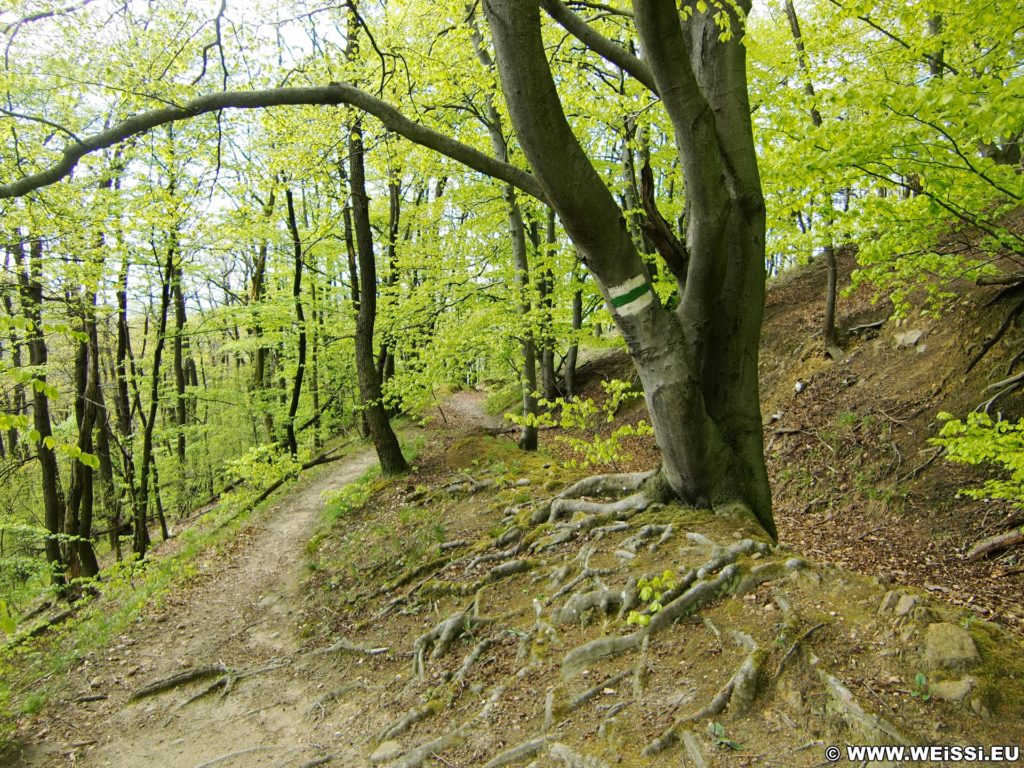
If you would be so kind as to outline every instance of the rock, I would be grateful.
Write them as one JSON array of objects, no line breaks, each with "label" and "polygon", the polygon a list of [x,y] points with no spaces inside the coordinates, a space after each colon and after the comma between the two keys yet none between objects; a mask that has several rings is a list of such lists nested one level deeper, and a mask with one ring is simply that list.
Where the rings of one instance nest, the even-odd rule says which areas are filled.
[{"label": "rock", "polygon": [[919,329],[912,329],[904,332],[897,333],[894,335],[894,339],[898,346],[905,347],[914,347],[923,335],[923,331]]},{"label": "rock", "polygon": [[890,590],[885,593],[878,610],[878,614],[885,614],[893,611],[900,597],[900,593],[895,590]]},{"label": "rock", "polygon": [[966,677],[960,680],[943,681],[931,685],[929,689],[933,698],[941,701],[958,702],[962,701],[968,697],[977,681],[972,677]]},{"label": "rock", "polygon": [[515,483],[515,487],[526,487],[531,485],[531,481],[530,478],[524,478],[526,477],[518,479]]},{"label": "rock", "polygon": [[399,742],[393,740],[389,740],[381,743],[374,752],[370,756],[370,762],[376,764],[390,762],[395,760],[403,755],[406,750]]},{"label": "rock", "polygon": [[926,630],[924,665],[930,670],[951,669],[963,669],[977,664],[980,660],[976,646],[968,631],[960,626],[944,622],[930,624]]},{"label": "rock", "polygon": [[920,601],[916,596],[909,594],[902,594],[896,604],[894,612],[897,617],[904,617],[910,614]]},{"label": "rock", "polygon": [[991,717],[991,713],[980,697],[971,700],[971,710],[980,717],[987,720]]}]

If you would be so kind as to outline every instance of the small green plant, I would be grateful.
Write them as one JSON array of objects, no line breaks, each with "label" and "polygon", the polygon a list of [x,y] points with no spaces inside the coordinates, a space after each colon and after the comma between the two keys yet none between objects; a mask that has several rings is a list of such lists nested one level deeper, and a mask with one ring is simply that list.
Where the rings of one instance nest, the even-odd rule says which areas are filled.
[{"label": "small green plant", "polygon": [[729,749],[735,751],[742,749],[742,744],[730,739],[726,737],[724,726],[718,722],[711,722],[708,727],[709,734],[714,738],[716,747],[723,749]]},{"label": "small green plant", "polygon": [[504,417],[518,425],[528,425],[542,427],[556,427],[588,433],[589,437],[579,437],[568,435],[559,435],[555,439],[566,444],[579,458],[566,462],[566,466],[573,468],[584,468],[597,465],[607,465],[619,472],[618,463],[633,458],[624,450],[623,440],[628,437],[653,435],[653,429],[644,419],[633,425],[624,425],[615,429],[606,437],[602,437],[597,433],[601,424],[614,422],[616,414],[623,403],[643,396],[629,382],[613,379],[601,383],[607,397],[599,407],[591,398],[568,400],[558,398],[552,401],[541,399],[538,404],[548,411],[535,415],[521,416],[509,413]]},{"label": "small green plant", "polygon": [[911,698],[919,698],[923,701],[929,701],[932,696],[931,687],[924,673],[920,671],[916,673],[914,680],[915,687],[911,694]]},{"label": "small green plant", "polygon": [[939,419],[945,422],[940,431],[939,436],[929,441],[945,448],[947,461],[970,465],[986,465],[998,468],[1003,471],[1003,477],[986,480],[980,488],[961,489],[959,493],[970,498],[979,499],[1002,499],[1010,501],[1019,509],[1024,509],[1024,418],[1015,422],[992,419],[986,412],[973,412],[968,415],[965,423],[948,413],[939,413]]},{"label": "small green plant", "polygon": [[36,692],[28,694],[22,702],[19,708],[20,715],[33,715],[42,710],[46,702],[47,698],[43,693]]},{"label": "small green plant", "polygon": [[631,610],[627,618],[627,624],[631,625],[648,626],[651,616],[661,611],[663,607],[661,600],[664,593],[674,588],[677,584],[675,573],[667,568],[661,575],[648,579],[644,578],[639,580],[637,584],[639,597],[646,605],[645,612]]},{"label": "small green plant", "polygon": [[14,634],[17,628],[17,623],[16,619],[12,614],[6,601],[0,599],[0,631],[9,636]]},{"label": "small green plant", "polygon": [[369,501],[374,491],[372,477],[368,476],[351,483],[336,491],[327,495],[327,512],[331,518],[336,520],[346,516],[360,509]]}]

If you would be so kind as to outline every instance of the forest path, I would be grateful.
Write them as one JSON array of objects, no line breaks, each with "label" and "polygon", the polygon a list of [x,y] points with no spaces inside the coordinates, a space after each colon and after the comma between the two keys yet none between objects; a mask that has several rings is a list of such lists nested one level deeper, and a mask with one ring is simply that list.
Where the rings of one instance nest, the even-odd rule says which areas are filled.
[{"label": "forest path", "polygon": [[[306,544],[314,534],[324,507],[324,494],[344,487],[377,463],[372,449],[308,473],[241,531],[224,552],[199,557],[202,576],[183,593],[175,593],[157,618],[135,623],[102,652],[89,655],[87,662],[66,677],[66,693],[48,707],[47,724],[24,750],[15,766],[89,766],[119,768],[183,768],[249,766],[302,766],[325,754],[323,743],[334,740],[317,715],[315,701],[327,694],[314,669],[324,659],[308,652],[301,637],[304,620],[302,580],[306,572]],[[218,664],[239,672],[267,670],[239,680],[223,698],[219,689],[187,705],[189,698],[218,679],[214,676],[131,702],[128,696],[143,686],[188,670]],[[89,695],[107,697],[93,702],[80,701]]]}]

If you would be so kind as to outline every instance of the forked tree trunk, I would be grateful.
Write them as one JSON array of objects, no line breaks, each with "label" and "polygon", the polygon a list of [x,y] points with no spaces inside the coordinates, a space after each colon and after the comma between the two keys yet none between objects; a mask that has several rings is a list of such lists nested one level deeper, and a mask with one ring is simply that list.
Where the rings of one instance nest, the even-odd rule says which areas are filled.
[{"label": "forked tree trunk", "polygon": [[[66,502],[65,531],[70,536],[67,563],[68,573],[71,578],[95,576],[100,571],[91,540],[94,499],[94,478],[92,469],[80,461],[72,460],[70,470],[70,481]],[[94,454],[93,432],[97,416],[96,405],[99,399],[98,365],[94,365],[90,340],[95,333],[95,292],[84,296],[82,302],[84,340],[79,343],[75,361],[76,379],[76,394],[75,411],[78,424],[77,448],[82,453]]]},{"label": "forked tree trunk", "polygon": [[617,204],[590,162],[565,117],[542,44],[538,0],[485,0],[484,5],[495,44],[502,87],[521,146],[547,197],[601,288],[640,376],[662,459],[662,475],[673,495],[698,507],[737,501],[750,508],[766,530],[775,535],[763,449],[757,373],[758,342],[763,311],[765,210],[753,143],[745,76],[745,51],[739,36],[723,43],[712,16],[696,11],[683,23],[673,0],[634,0],[635,21],[656,88],[675,131],[688,197],[686,252],[667,264],[677,280],[681,299],[677,311],[665,310],[651,288],[649,276]]}]

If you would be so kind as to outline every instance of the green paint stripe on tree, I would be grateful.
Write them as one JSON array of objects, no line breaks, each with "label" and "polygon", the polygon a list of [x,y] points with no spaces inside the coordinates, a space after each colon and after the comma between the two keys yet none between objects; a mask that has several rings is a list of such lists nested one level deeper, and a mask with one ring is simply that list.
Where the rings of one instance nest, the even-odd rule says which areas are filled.
[{"label": "green paint stripe on tree", "polygon": [[619,308],[631,303],[640,298],[652,289],[649,282],[644,282],[625,293],[618,296],[613,296],[611,302],[613,307]]}]

